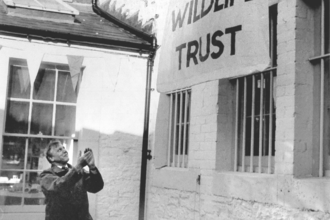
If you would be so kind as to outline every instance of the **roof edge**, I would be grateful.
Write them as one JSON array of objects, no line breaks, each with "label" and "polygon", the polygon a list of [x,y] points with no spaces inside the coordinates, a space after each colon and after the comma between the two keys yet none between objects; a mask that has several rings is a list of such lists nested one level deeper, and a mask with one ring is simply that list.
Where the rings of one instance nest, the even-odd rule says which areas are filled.
[{"label": "roof edge", "polygon": [[94,12],[99,15],[110,21],[126,30],[150,43],[153,49],[151,50],[154,51],[157,49],[157,44],[156,37],[143,32],[135,28],[116,18],[107,12],[101,9],[98,5],[98,0],[92,0],[92,7]]},{"label": "roof edge", "polygon": [[14,36],[17,37],[31,39],[35,39],[57,43],[64,43],[69,45],[73,44],[98,47],[102,48],[133,52],[141,54],[150,54],[153,50],[152,45],[142,44],[138,44],[130,42],[105,39],[98,39],[91,37],[87,37],[69,34],[67,33],[62,33],[50,31],[31,29],[25,27],[9,26],[0,24],[0,35]]}]

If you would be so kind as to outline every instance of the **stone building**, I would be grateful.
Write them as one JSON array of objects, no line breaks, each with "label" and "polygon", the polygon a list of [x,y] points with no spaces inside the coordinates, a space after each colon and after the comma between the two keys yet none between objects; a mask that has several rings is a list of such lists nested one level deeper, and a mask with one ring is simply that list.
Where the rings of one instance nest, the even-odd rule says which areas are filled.
[{"label": "stone building", "polygon": [[147,215],[150,220],[163,219],[207,219],[250,220],[263,219],[267,220],[288,219],[330,219],[329,102],[329,51],[330,33],[329,22],[330,2],[326,0],[271,0],[195,1],[172,1],[170,5],[164,41],[160,42],[161,50],[157,87],[160,94],[153,150],[154,159],[151,164],[148,197]]},{"label": "stone building", "polygon": [[75,164],[78,157],[87,147],[93,149],[97,165],[103,176],[105,183],[104,189],[96,195],[89,194],[90,212],[94,219],[134,219],[138,214],[141,158],[142,136],[145,124],[145,97],[150,95],[149,81],[155,45],[154,37],[144,33],[122,22],[100,8],[98,1],[80,0],[49,0],[45,1],[29,0],[0,0],[0,143],[2,155],[0,159],[0,220],[14,219],[40,220],[44,219],[45,201],[39,182],[39,173],[50,166],[46,159],[43,151],[49,140],[60,139],[66,146],[70,156],[70,163]]}]

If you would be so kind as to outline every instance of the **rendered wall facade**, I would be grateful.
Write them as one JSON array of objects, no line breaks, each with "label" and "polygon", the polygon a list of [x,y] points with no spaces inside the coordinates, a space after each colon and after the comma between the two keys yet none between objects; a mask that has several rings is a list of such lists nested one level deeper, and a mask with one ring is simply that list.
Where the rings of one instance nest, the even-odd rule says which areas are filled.
[{"label": "rendered wall facade", "polygon": [[[189,164],[187,169],[172,168],[166,167],[166,155],[156,154],[164,151],[167,146],[166,135],[166,118],[167,110],[163,109],[166,102],[161,99],[156,124],[154,149],[156,153],[150,176],[150,189],[148,197],[148,219],[254,219],[328,219],[330,210],[329,195],[330,179],[317,177],[318,168],[319,120],[319,96],[320,78],[315,66],[308,59],[318,54],[319,35],[317,31],[319,19],[320,7],[307,1],[298,0],[292,1],[280,0],[271,2],[278,4],[277,45],[277,77],[275,89],[276,103],[275,174],[258,174],[233,172],[235,100],[234,87],[229,79],[221,79],[192,86],[191,115],[189,154]],[[200,174],[201,179],[200,184],[197,180]]]},{"label": "rendered wall facade", "polygon": [[[1,37],[0,42],[2,46],[0,53],[0,123],[3,125],[5,117],[8,71],[8,58],[12,57],[25,59],[33,54],[33,50],[39,50],[44,52],[43,62],[51,62],[67,64],[67,55],[83,56],[83,76],[77,101],[76,120],[76,126],[78,146],[76,157],[87,147],[93,149],[97,165],[105,181],[105,188],[97,194],[89,194],[90,212],[95,219],[131,219],[138,214],[138,205],[140,178],[140,167],[144,118],[145,92],[147,59],[114,51],[103,51],[91,49],[71,47],[42,42],[38,42]],[[17,208],[1,207],[0,219],[44,219],[44,206]],[[0,127],[0,134],[3,134],[4,125]],[[0,139],[0,145],[2,145],[2,139]]]}]

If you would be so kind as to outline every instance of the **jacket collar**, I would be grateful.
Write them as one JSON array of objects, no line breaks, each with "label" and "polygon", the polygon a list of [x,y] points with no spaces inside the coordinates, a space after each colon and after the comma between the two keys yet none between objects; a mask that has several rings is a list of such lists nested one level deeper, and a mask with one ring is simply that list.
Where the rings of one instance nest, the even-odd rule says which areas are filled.
[{"label": "jacket collar", "polygon": [[[51,168],[53,172],[57,173],[61,173],[66,171],[62,169],[61,168],[54,164],[52,164]],[[72,167],[68,162],[67,165],[70,170]]]}]

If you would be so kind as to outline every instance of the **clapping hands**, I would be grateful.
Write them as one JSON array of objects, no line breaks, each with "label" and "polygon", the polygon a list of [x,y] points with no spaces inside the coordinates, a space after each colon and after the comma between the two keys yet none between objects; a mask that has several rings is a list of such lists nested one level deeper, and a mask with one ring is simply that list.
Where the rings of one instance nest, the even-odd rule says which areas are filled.
[{"label": "clapping hands", "polygon": [[90,169],[94,169],[95,167],[95,162],[93,152],[90,148],[86,148],[83,155],[78,159],[78,165],[80,165],[82,167],[86,166],[87,165],[88,165]]},{"label": "clapping hands", "polygon": [[91,169],[95,168],[95,162],[93,152],[90,148],[86,148],[84,152],[84,156],[86,156],[86,160],[87,164]]}]

